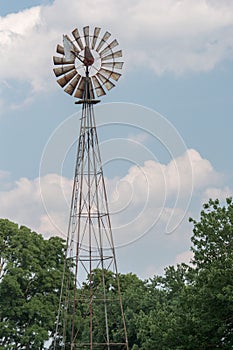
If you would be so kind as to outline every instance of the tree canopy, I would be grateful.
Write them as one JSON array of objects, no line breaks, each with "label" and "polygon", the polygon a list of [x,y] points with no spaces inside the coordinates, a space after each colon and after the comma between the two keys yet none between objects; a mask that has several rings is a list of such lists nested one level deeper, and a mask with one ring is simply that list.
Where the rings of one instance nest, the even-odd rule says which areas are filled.
[{"label": "tree canopy", "polygon": [[[225,206],[221,206],[218,200],[211,200],[203,206],[199,220],[189,219],[193,225],[192,246],[193,258],[190,265],[184,264],[166,267],[163,276],[155,276],[148,280],[142,281],[133,273],[119,275],[130,350],[209,350],[224,349],[229,350],[233,348],[233,201],[227,198]],[[53,333],[56,316],[63,265],[64,253],[64,242],[58,238],[43,239],[43,237],[25,227],[21,227],[7,220],[0,220],[0,330],[0,349],[46,349],[45,342]],[[106,280],[106,288],[109,300],[114,295],[116,286],[116,279],[114,274],[109,271]],[[109,321],[112,333],[118,340],[121,335],[116,333],[115,325],[118,319],[113,307]],[[96,269],[93,273],[94,288],[97,294],[100,284],[101,272]],[[82,321],[82,307],[76,321],[82,323],[82,336],[86,338],[85,327],[86,320]],[[97,309],[100,328],[95,330],[101,339],[101,325],[104,321],[102,311]],[[84,282],[76,295],[85,295],[88,282]]]},{"label": "tree canopy", "polygon": [[48,240],[46,240],[40,235],[23,226],[19,227],[15,224],[7,220],[0,220],[0,349],[34,349],[36,350],[44,348],[44,343],[50,336],[54,330],[54,326],[57,310],[58,300],[63,268],[64,254],[64,248],[63,241],[57,237],[53,237]]}]

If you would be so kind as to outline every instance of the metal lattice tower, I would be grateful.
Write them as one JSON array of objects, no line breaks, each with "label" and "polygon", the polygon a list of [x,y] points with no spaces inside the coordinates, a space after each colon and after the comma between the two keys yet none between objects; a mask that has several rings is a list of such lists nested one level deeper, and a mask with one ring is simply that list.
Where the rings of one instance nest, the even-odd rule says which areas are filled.
[{"label": "metal lattice tower", "polygon": [[[112,73],[113,79],[118,80],[120,74],[114,71],[114,67],[122,68],[123,62],[115,62],[116,53],[112,52],[112,45],[107,43],[106,38],[110,36],[109,32],[99,39],[100,28],[95,28],[93,36],[89,36],[89,27],[84,27],[84,36],[80,37],[76,28],[73,32],[75,40],[71,41],[68,36],[64,36],[64,47],[58,45],[58,51],[63,57],[54,57],[54,63],[63,65],[54,69],[55,75],[62,75],[58,72],[63,72],[63,77],[58,80],[59,84],[66,81],[65,91],[81,99],[75,103],[82,105],[82,113],[78,143],[68,231],[66,247],[66,256],[63,275],[59,308],[56,326],[56,331],[53,343],[53,349],[69,349],[128,350],[128,342],[115,252],[104,177],[94,113],[94,105],[99,102],[95,97],[95,93],[99,96],[105,94],[104,87],[108,89],[114,86],[110,79]],[[77,73],[67,77],[70,62]],[[105,71],[112,72],[103,68],[103,64],[107,64],[113,71],[107,78]],[[67,273],[68,269],[72,269],[73,275]],[[81,76],[79,66],[84,69]],[[99,68],[94,66],[100,60]],[[91,70],[95,70],[95,74],[91,75]],[[106,56],[111,61],[106,63]],[[94,56],[97,52],[99,57]]]}]

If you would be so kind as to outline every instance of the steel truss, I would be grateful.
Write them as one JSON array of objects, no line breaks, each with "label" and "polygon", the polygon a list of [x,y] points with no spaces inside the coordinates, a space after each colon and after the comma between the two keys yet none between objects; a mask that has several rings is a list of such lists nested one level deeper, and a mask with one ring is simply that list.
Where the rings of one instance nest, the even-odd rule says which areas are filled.
[{"label": "steel truss", "polygon": [[[105,182],[94,114],[94,105],[100,101],[90,99],[91,93],[87,68],[85,81],[86,87],[83,99],[77,102],[82,104],[82,114],[78,144],[69,223],[66,247],[66,256],[62,284],[59,309],[56,326],[56,332],[53,344],[53,349],[72,350],[76,349],[121,350],[128,350],[128,343],[119,278],[109,212]],[[70,267],[73,272],[73,277],[66,273]]]}]

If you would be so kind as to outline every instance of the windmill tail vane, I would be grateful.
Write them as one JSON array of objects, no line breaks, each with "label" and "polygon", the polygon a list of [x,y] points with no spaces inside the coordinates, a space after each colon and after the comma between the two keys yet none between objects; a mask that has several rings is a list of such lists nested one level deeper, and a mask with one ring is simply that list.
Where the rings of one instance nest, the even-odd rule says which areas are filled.
[{"label": "windmill tail vane", "polygon": [[93,106],[100,101],[95,98],[105,95],[107,91],[115,87],[115,82],[120,78],[123,61],[118,61],[122,56],[122,50],[113,51],[118,44],[117,40],[110,40],[111,34],[106,31],[102,36],[100,27],[95,27],[91,36],[89,26],[85,26],[81,36],[77,28],[72,31],[72,37],[63,35],[63,45],[58,44],[56,50],[59,55],[53,57],[55,67],[54,72],[58,78],[57,82],[67,93],[78,99],[75,103],[82,105],[82,115],[79,136],[77,140],[77,152],[66,247],[66,253],[56,325],[55,335],[53,341],[53,350],[68,350],[80,349],[101,350],[129,350],[124,312],[112,230],[102,163]]}]

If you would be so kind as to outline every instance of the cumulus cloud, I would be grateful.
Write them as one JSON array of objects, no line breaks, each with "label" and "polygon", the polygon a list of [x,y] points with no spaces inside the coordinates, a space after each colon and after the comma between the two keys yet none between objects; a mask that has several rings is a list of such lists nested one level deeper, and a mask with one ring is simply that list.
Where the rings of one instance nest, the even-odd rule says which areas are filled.
[{"label": "cumulus cloud", "polygon": [[[148,160],[141,166],[132,165],[126,175],[118,178],[106,179],[108,198],[115,245],[117,247],[127,247],[119,251],[122,263],[128,261],[136,255],[137,250],[145,252],[152,257],[152,261],[146,256],[143,262],[130,263],[133,270],[137,264],[143,278],[155,273],[162,273],[162,266],[188,261],[191,255],[186,251],[190,245],[191,227],[188,223],[188,217],[193,216],[193,212],[199,212],[200,208],[188,207],[189,203],[185,197],[191,195],[189,186],[193,185],[199,204],[203,197],[213,194],[224,196],[228,191],[224,186],[222,176],[216,172],[208,160],[204,159],[195,149],[189,149],[182,155],[165,164],[160,163],[154,160]],[[39,178],[32,179],[22,178],[10,184],[10,174],[0,171],[1,184],[0,199],[0,217],[8,218],[22,225],[26,225],[47,237],[57,235],[66,240],[68,225],[71,195],[73,180],[54,173],[44,174]],[[190,163],[193,170],[193,180],[191,181],[189,169]],[[173,230],[168,230],[169,220]],[[181,200],[175,200],[181,195]],[[7,188],[3,184],[7,182]]]},{"label": "cumulus cloud", "polygon": [[[115,179],[106,179],[108,190],[109,204],[113,229],[116,234],[117,244],[123,245],[136,240],[158,224],[163,226],[163,230],[166,234],[166,225],[173,217],[173,231],[188,211],[186,196],[190,196],[190,186],[194,187],[197,192],[204,193],[207,185],[221,185],[221,177],[213,168],[208,160],[202,158],[198,152],[192,149],[186,151],[184,155],[172,160],[167,164],[163,164],[150,160],[146,161],[143,166],[131,166],[125,176]],[[2,190],[0,198],[0,216],[9,218],[18,222],[26,224],[47,235],[52,234],[57,234],[65,237],[67,228],[72,186],[72,180],[56,174],[47,174],[33,180],[22,178],[12,184],[10,189]],[[185,172],[190,161],[194,170],[192,179],[189,172]],[[182,199],[177,207],[175,200],[181,195]],[[4,181],[5,173],[1,171],[2,181]]]},{"label": "cumulus cloud", "polygon": [[[189,149],[181,156],[171,160],[168,164],[162,164],[157,161],[151,160],[146,160],[143,166],[134,165],[130,168],[127,175],[120,179],[116,179],[115,190],[112,197],[114,199],[112,206],[117,206],[118,204],[116,199],[118,196],[120,202],[124,204],[130,202],[136,204],[148,200],[153,207],[155,202],[157,206],[162,206],[165,199],[167,202],[178,195],[184,197],[189,195],[190,189],[199,190],[203,189],[212,184],[218,184],[222,182],[222,175],[216,172],[211,164],[208,160],[201,157],[200,153],[193,149]],[[190,174],[190,165],[192,170]],[[130,198],[130,201],[129,201],[125,198]],[[110,186],[114,186],[112,182]]]},{"label": "cumulus cloud", "polygon": [[0,18],[0,46],[1,62],[0,73],[3,79],[16,79],[29,82],[35,91],[48,89],[51,73],[52,64],[51,59],[57,43],[61,41],[62,34],[71,32],[75,26],[81,27],[88,24],[99,26],[110,31],[117,36],[125,51],[126,66],[137,69],[137,67],[152,69],[157,75],[166,72],[183,73],[189,71],[207,71],[213,69],[218,63],[227,58],[232,60],[233,52],[233,3],[228,1],[200,0],[181,1],[177,0],[146,0],[128,1],[126,6],[123,0],[116,1],[112,0],[97,0],[94,7],[91,0],[79,1],[72,0],[68,3],[64,0],[55,0],[51,5],[34,7],[18,13],[9,14]]},{"label": "cumulus cloud", "polygon": [[[119,244],[124,244],[127,239],[130,242],[135,240],[147,233],[154,226],[162,225],[162,229],[165,234],[170,234],[176,230],[188,213],[189,207],[190,194],[194,191],[195,195],[198,196],[205,191],[206,187],[211,185],[221,185],[223,180],[222,175],[216,172],[209,161],[205,159],[194,149],[189,149],[181,156],[173,159],[167,164],[162,164],[153,160],[147,160],[142,167],[135,165],[130,167],[127,175],[122,178],[111,181],[111,185],[109,189],[110,197],[110,210],[112,214],[113,227]],[[190,174],[190,166],[192,170]]]},{"label": "cumulus cloud", "polygon": [[[11,184],[11,188],[0,191],[0,218],[7,218],[21,224],[27,225],[38,232],[42,233],[46,236],[51,235],[58,235],[65,238],[66,234],[69,211],[69,206],[67,203],[67,199],[71,192],[72,188],[72,181],[55,174],[49,174],[43,177],[30,180],[27,178],[21,178],[17,181]],[[43,190],[44,197],[41,196]]]}]

